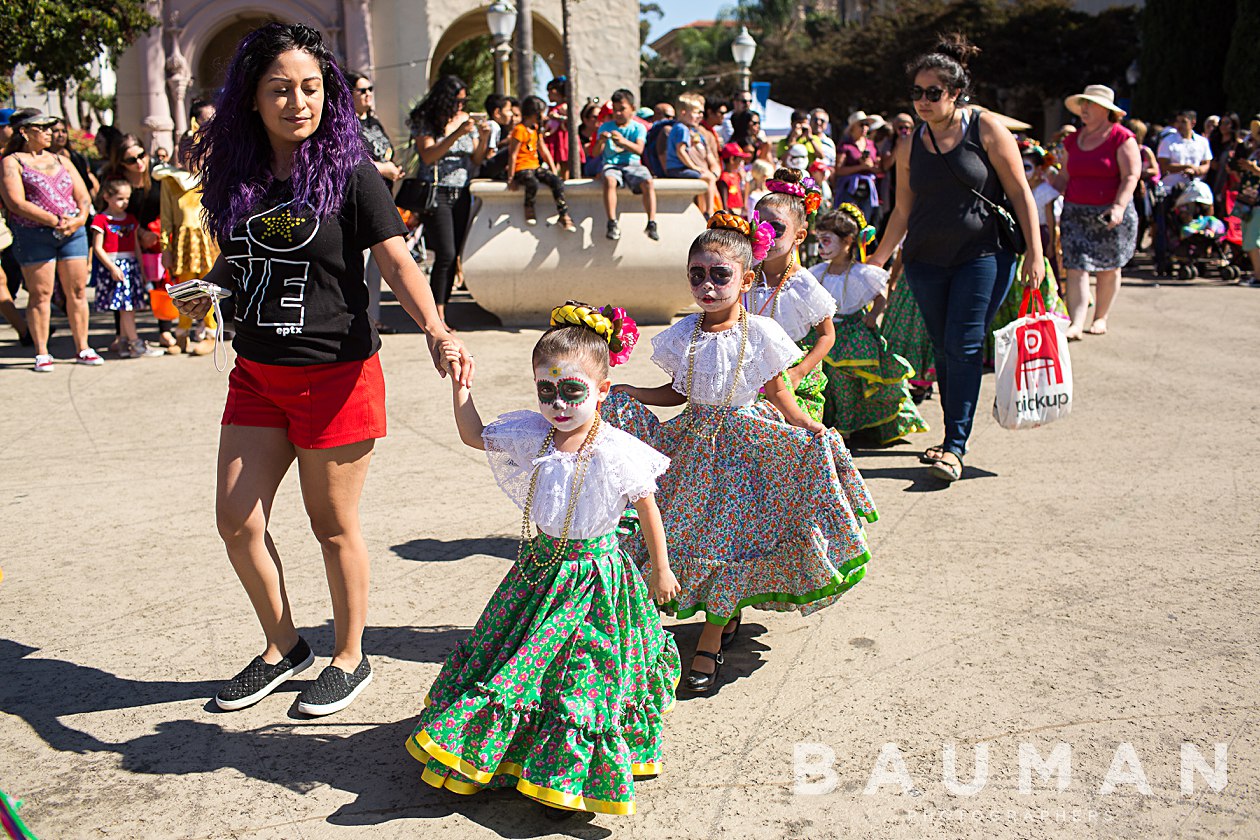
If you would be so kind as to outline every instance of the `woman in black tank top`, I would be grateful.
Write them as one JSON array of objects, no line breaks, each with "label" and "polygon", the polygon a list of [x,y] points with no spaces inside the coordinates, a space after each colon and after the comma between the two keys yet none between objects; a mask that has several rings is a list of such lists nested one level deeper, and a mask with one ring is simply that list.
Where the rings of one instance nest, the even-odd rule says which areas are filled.
[{"label": "woman in black tank top", "polygon": [[943,444],[929,449],[921,457],[933,475],[950,483],[960,477],[981,386],[983,345],[988,328],[1011,283],[1016,255],[1003,247],[998,235],[998,219],[972,190],[992,201],[1012,208],[1028,244],[1021,282],[1036,289],[1044,276],[1044,263],[1034,205],[1014,138],[992,115],[962,108],[970,81],[964,64],[978,50],[956,34],[943,39],[936,50],[910,65],[911,95],[918,116],[923,122],[911,142],[897,147],[897,201],[884,236],[869,263],[884,266],[904,240],[903,260],[907,277],[933,343],[945,427]]}]

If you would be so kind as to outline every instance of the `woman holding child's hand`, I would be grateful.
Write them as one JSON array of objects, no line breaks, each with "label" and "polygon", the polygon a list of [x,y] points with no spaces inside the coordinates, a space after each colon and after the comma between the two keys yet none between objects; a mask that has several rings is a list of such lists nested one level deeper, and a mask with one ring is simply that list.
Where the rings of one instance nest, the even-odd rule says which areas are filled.
[{"label": "woman holding child's hand", "polygon": [[[378,355],[381,342],[370,315],[361,251],[368,249],[404,309],[425,332],[435,365],[465,386],[472,384],[474,360],[443,324],[433,298],[403,240],[405,230],[385,183],[367,156],[347,84],[321,34],[305,25],[270,23],[244,37],[228,69],[215,118],[204,126],[193,154],[203,176],[206,222],[223,251],[206,280],[232,292],[237,360],[230,375],[218,455],[217,524],[230,561],[251,602],[264,635],[264,649],[215,695],[218,707],[231,711],[253,705],[314,662],[314,651],[298,634],[285,584],[285,571],[267,528],[278,486],[296,460],[304,505],[320,547],[332,603],[334,638],[330,664],[298,697],[297,711],[310,715],[328,715],[349,705],[372,679],[372,669],[362,647],[369,593],[369,555],[359,522],[359,502],[376,440],[386,434],[384,380]],[[175,305],[195,322],[203,319],[212,302],[206,298]]]}]

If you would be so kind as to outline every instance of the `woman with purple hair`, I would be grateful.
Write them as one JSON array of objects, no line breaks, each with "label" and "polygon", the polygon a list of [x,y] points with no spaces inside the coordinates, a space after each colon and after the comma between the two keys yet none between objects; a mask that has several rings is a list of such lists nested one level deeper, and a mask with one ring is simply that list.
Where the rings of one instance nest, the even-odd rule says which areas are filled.
[{"label": "woman with purple hair", "polygon": [[[214,118],[201,128],[193,155],[203,175],[205,219],[223,252],[206,279],[233,292],[237,360],[231,375],[218,455],[217,524],[231,562],[254,607],[266,639],[264,651],[216,694],[217,706],[228,711],[252,706],[314,661],[313,651],[298,634],[291,614],[280,557],[266,528],[277,487],[296,459],[303,500],[322,551],[333,607],[336,646],[330,664],[299,697],[298,712],[326,715],[346,707],[371,680],[371,667],[361,648],[369,591],[369,556],[360,528],[358,506],[376,438],[385,436],[384,383],[377,352],[381,344],[369,314],[362,251],[369,249],[404,309],[425,332],[436,365],[449,349],[459,353],[454,375],[462,382],[472,381],[472,358],[442,325],[429,290],[403,241],[404,226],[363,142],[347,84],[319,33],[305,25],[272,23],[250,32],[242,41],[229,68]],[[178,304],[182,313],[199,322],[210,306],[208,298]]]}]

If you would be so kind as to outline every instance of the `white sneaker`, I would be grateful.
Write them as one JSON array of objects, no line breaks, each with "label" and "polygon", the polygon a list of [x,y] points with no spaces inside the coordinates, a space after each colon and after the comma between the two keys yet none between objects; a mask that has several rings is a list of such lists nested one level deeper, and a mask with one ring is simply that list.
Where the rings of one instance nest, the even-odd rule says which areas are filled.
[{"label": "white sneaker", "polygon": [[138,340],[130,343],[130,358],[156,357],[167,355],[164,348],[150,346],[145,340]]},{"label": "white sneaker", "polygon": [[75,361],[78,364],[90,366],[99,366],[104,364],[104,359],[94,350],[89,348],[80,352],[77,356]]},{"label": "white sneaker", "polygon": [[40,373],[46,373],[53,372],[54,368],[54,357],[50,355],[44,354],[35,356],[35,362],[33,370]]}]

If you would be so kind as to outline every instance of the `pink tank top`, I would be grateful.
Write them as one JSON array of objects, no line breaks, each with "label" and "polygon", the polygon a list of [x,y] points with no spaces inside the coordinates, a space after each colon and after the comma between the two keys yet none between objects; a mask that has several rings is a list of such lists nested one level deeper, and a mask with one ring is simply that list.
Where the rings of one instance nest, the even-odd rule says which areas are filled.
[{"label": "pink tank top", "polygon": [[[24,162],[19,161],[26,199],[45,211],[59,215],[71,215],[77,213],[78,207],[73,195],[74,183],[68,169],[58,161],[60,168],[55,174],[49,175],[27,166]],[[45,225],[27,218],[18,213],[11,213],[10,222],[18,226],[27,227],[44,227]]]},{"label": "pink tank top", "polygon": [[1064,199],[1070,203],[1094,206],[1106,206],[1113,203],[1121,182],[1121,177],[1118,161],[1118,148],[1129,138],[1134,137],[1133,133],[1119,124],[1114,124],[1097,148],[1082,151],[1077,145],[1077,134],[1071,134],[1064,140],[1067,156],[1068,187]]}]

